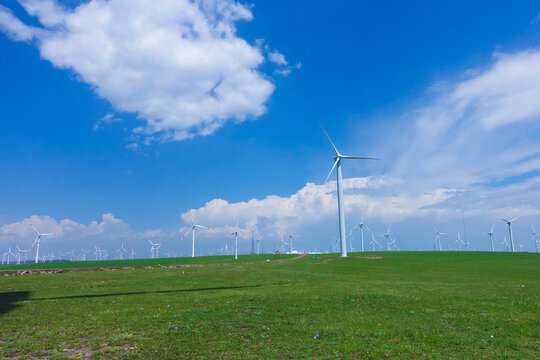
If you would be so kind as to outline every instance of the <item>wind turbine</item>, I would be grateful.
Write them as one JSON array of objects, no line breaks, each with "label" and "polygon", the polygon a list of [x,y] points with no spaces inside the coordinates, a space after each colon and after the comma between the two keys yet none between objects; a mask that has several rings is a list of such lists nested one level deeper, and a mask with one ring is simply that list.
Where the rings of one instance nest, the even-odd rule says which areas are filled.
[{"label": "wind turbine", "polygon": [[298,237],[298,235],[292,234],[290,231],[288,235],[288,236],[290,248],[290,254],[294,253],[293,252],[293,244],[292,246],[293,242],[292,241],[293,237]]},{"label": "wind turbine", "polygon": [[23,253],[23,249],[22,251],[18,246],[18,244],[16,247],[18,251],[17,252],[15,256],[17,259],[17,264],[20,264],[21,258],[21,254]]},{"label": "wind turbine", "polygon": [[183,235],[181,240],[183,240],[191,230],[192,234],[192,253],[191,257],[194,258],[195,256],[194,245],[195,247],[195,229],[198,228],[210,230],[212,230],[212,228],[200,225],[195,223],[193,219],[193,217],[191,213],[191,210],[188,210],[189,216],[190,214],[191,225],[188,229]]},{"label": "wind turbine", "polygon": [[[98,260],[102,260],[101,255],[101,251],[96,245],[95,247],[95,251],[94,253],[96,262]],[[61,253],[59,253],[60,255],[61,257]]]},{"label": "wind turbine", "polygon": [[536,243],[535,244],[536,251],[538,254],[539,250],[539,244],[540,242],[539,235],[537,234],[533,225],[530,226],[532,226],[533,234],[532,240]]},{"label": "wind turbine", "polygon": [[325,181],[325,185],[328,180],[334,169],[337,168],[337,187],[338,209],[340,243],[341,247],[341,257],[347,257],[346,236],[345,220],[344,203],[344,198],[342,186],[342,180],[341,159],[356,159],[375,160],[379,160],[376,158],[363,157],[349,156],[341,155],[320,123],[319,124],[332,146],[337,156],[334,159],[334,164],[329,173]]},{"label": "wind turbine", "polygon": [[238,236],[245,238],[236,230],[229,235],[235,237],[235,261],[238,257],[238,240],[237,242]]},{"label": "wind turbine", "polygon": [[349,247],[349,251],[352,252],[353,252],[352,241],[354,238],[352,231],[355,228],[351,229],[348,236],[347,236]]},{"label": "wind turbine", "polygon": [[256,240],[257,246],[257,254],[261,254],[261,245],[260,247],[261,243],[262,237],[258,237]]},{"label": "wind turbine", "polygon": [[2,265],[3,265],[7,262],[8,265],[9,263],[9,254],[11,251],[11,249],[9,249],[9,251],[2,254]]},{"label": "wind turbine", "polygon": [[391,245],[390,241],[391,237],[390,236],[390,225],[386,233],[381,235],[383,237],[385,237],[387,244],[387,251],[388,251],[392,250],[390,248]]},{"label": "wind turbine", "polygon": [[353,230],[356,228],[360,228],[361,238],[361,251],[364,252],[364,238],[363,231],[365,227],[367,230],[367,227],[364,222],[363,213],[361,216],[361,222],[354,227],[353,226]]},{"label": "wind turbine", "polygon": [[501,220],[507,223],[509,229],[510,243],[511,247],[511,251],[514,252],[514,245],[512,228],[511,226],[512,222],[519,218],[521,216],[518,216],[511,220],[508,220],[501,218]]},{"label": "wind turbine", "polygon": [[49,257],[52,263],[53,261],[54,263],[54,260],[56,257],[52,251],[51,252]]},{"label": "wind turbine", "polygon": [[505,245],[506,251],[509,251],[509,244],[507,240],[507,237],[505,236],[503,241],[502,244],[504,247]]},{"label": "wind turbine", "polygon": [[36,234],[36,236],[35,240],[33,244],[30,248],[31,251],[33,247],[33,246],[37,244],[36,250],[35,263],[38,263],[39,253],[40,242],[41,238],[45,236],[56,235],[56,233],[39,233],[39,231],[34,227],[35,226],[31,223],[28,224],[32,227]]},{"label": "wind turbine", "polygon": [[151,245],[150,254],[151,252],[151,258],[155,258],[159,257],[159,248],[161,245],[161,243],[152,243],[149,239],[148,241]]},{"label": "wind turbine", "polygon": [[461,251],[461,245],[462,241],[460,235],[459,231],[455,243],[458,244],[459,251]]},{"label": "wind turbine", "polygon": [[[494,233],[494,225],[493,223],[491,230],[488,232],[482,234],[485,235],[489,235],[490,241],[491,251],[494,252],[494,248],[493,239],[495,238]],[[533,229],[534,231],[534,228]]]},{"label": "wind turbine", "polygon": [[283,236],[280,236],[281,244],[281,245],[278,249],[278,250],[280,253],[284,253],[285,251],[285,246],[289,245],[288,243],[283,240]]},{"label": "wind turbine", "polygon": [[120,253],[119,254],[120,260],[123,260],[123,255],[124,251],[127,255],[128,251],[124,248],[124,242],[121,243],[121,248],[120,248],[115,251]]},{"label": "wind turbine", "polygon": [[70,255],[70,261],[74,261],[75,254],[73,253],[75,253],[75,249],[74,249],[71,251],[67,253]]},{"label": "wind turbine", "polygon": [[448,233],[443,233],[438,231],[436,227],[435,226],[433,227],[436,233],[436,240],[435,240],[438,247],[438,251],[441,251],[441,247],[440,238],[441,235],[445,235]]},{"label": "wind turbine", "polygon": [[133,249],[132,249],[129,255],[130,257],[130,259],[134,259],[134,257],[136,254]]},{"label": "wind turbine", "polygon": [[82,261],[86,261],[86,254],[90,252],[90,250],[86,250],[81,248],[82,249],[80,249],[82,253],[81,256]]}]

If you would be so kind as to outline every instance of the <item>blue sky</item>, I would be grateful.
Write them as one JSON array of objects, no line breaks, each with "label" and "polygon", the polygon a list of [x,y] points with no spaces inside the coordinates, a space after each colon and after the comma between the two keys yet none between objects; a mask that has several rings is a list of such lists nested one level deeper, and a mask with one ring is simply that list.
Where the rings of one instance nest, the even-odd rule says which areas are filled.
[{"label": "blue sky", "polygon": [[[377,235],[384,233],[390,223],[401,249],[431,249],[433,224],[449,234],[445,246],[452,247],[458,231],[463,233],[462,208],[465,215],[467,235],[474,249],[488,249],[488,240],[481,235],[495,223],[497,238],[505,236],[501,217],[524,216],[515,223],[516,241],[532,251],[531,223],[540,229],[540,146],[538,142],[540,111],[536,95],[540,95],[540,7],[537,2],[384,2],[279,2],[179,1],[127,2],[6,0],[0,8],[0,89],[2,130],[0,134],[0,248],[33,242],[27,220],[60,234],[43,245],[51,250],[94,245],[115,249],[123,240],[142,255],[147,253],[146,238],[163,241],[162,252],[189,253],[189,246],[178,233],[189,219],[185,209],[193,207],[196,220],[217,230],[198,236],[198,254],[221,247],[236,223],[246,235],[253,229],[262,236],[265,249],[274,248],[279,235],[292,230],[302,236],[295,241],[299,249],[328,249],[337,229],[334,183],[322,184],[332,164],[332,151],[317,123],[322,122],[342,153],[381,157],[379,163],[351,162],[344,164],[348,228],[363,214]],[[245,241],[241,251],[250,250]]]}]

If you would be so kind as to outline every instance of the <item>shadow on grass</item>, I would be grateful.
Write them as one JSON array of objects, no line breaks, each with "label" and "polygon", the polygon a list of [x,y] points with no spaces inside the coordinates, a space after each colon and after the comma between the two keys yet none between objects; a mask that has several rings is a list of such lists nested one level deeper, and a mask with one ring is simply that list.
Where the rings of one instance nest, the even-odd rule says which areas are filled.
[{"label": "shadow on grass", "polygon": [[21,306],[20,302],[29,299],[31,293],[27,291],[16,291],[12,292],[4,292],[0,293],[0,315],[7,313]]},{"label": "shadow on grass", "polygon": [[[151,294],[170,293],[193,292],[203,291],[220,290],[240,289],[247,288],[253,288],[263,286],[261,285],[247,285],[245,286],[214,287],[205,288],[187,289],[165,290],[151,291],[135,292],[115,293],[101,294],[97,294],[77,295],[57,297],[41,298],[35,298],[29,299],[33,301],[42,300],[72,299],[87,298],[92,298],[109,297],[116,296],[139,295]],[[2,300],[1,296],[0,300]]]}]

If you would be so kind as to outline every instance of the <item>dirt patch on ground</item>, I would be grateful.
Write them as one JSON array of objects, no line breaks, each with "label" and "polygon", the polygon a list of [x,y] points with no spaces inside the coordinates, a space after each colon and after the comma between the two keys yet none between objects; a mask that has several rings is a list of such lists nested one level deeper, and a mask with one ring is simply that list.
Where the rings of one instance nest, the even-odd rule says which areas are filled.
[{"label": "dirt patch on ground", "polygon": [[376,260],[383,259],[382,257],[378,256],[366,256],[362,257],[357,257],[355,258],[363,259]]},{"label": "dirt patch on ground", "polygon": [[[0,270],[0,276],[24,275],[41,274],[52,274],[68,272],[95,271],[108,271],[125,270],[144,269],[167,268],[188,268],[193,267],[216,266],[224,266],[239,265],[236,263],[218,263],[216,264],[191,264],[169,265],[146,266],[120,267],[110,267],[88,268],[75,268],[53,269],[22,270]],[[302,254],[296,257],[287,259],[270,260],[266,262],[279,262],[295,260],[299,260],[304,258],[309,254]],[[245,263],[241,263],[241,265],[254,264],[259,264],[262,262],[249,262]]]}]

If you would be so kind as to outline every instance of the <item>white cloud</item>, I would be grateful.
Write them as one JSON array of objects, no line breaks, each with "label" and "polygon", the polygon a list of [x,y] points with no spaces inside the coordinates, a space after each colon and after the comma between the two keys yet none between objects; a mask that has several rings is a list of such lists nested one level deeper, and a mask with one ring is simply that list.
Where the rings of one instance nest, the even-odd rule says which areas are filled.
[{"label": "white cloud", "polygon": [[55,0],[19,0],[29,14],[36,17],[43,26],[39,28],[25,25],[4,7],[0,7],[0,28],[15,40],[34,40],[42,56],[59,68],[70,69],[84,82],[90,84],[99,95],[109,101],[116,110],[136,113],[147,122],[137,133],[148,135],[158,133],[160,139],[180,140],[197,135],[209,135],[229,120],[243,121],[247,118],[261,116],[266,110],[265,103],[273,91],[275,86],[256,69],[264,60],[261,50],[236,35],[235,23],[241,20],[250,21],[253,17],[248,7],[231,0],[159,0],[153,1],[133,0],[87,1],[72,9],[64,8]]},{"label": "white cloud", "polygon": [[121,121],[121,119],[119,118],[114,116],[114,114],[110,113],[99,119],[95,122],[93,127],[93,131],[96,131],[102,128],[103,128],[103,124],[108,124]]},{"label": "white cloud", "polygon": [[56,242],[75,242],[87,239],[106,242],[122,240],[140,240],[156,238],[160,238],[166,236],[161,230],[147,230],[140,232],[133,231],[127,223],[111,214],[103,214],[101,221],[93,221],[88,224],[84,224],[78,223],[70,219],[65,219],[57,220],[50,216],[44,216],[34,215],[21,221],[7,224],[0,226],[0,243],[11,243],[15,241],[27,244],[31,244],[35,237],[35,233],[30,224],[32,224],[42,233],[56,233],[56,235],[47,238],[47,243]]},{"label": "white cloud", "polygon": [[[336,183],[332,181],[322,185],[308,183],[296,193],[288,197],[284,197],[272,195],[262,199],[253,199],[244,202],[230,203],[221,199],[213,199],[200,208],[191,210],[192,214],[201,224],[215,228],[215,232],[205,233],[203,237],[227,236],[236,227],[230,226],[237,223],[245,236],[253,230],[261,234],[281,235],[291,230],[296,231],[336,214],[337,199],[336,194]],[[346,195],[345,209],[347,214],[358,214],[362,211],[366,216],[392,221],[405,218],[413,214],[432,213],[438,210],[423,210],[423,208],[436,204],[452,197],[456,190],[452,189],[440,189],[419,194],[398,194],[391,191],[392,187],[401,183],[400,179],[385,179],[370,177],[364,178],[352,178],[344,180],[344,187]],[[186,224],[191,221],[187,212],[181,216]],[[375,197],[370,195],[379,190],[388,194]]]},{"label": "white cloud", "polygon": [[284,55],[277,50],[275,50],[269,53],[268,54],[268,60],[278,65],[288,66],[288,62],[286,60]]}]

